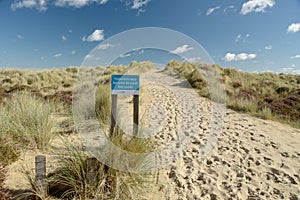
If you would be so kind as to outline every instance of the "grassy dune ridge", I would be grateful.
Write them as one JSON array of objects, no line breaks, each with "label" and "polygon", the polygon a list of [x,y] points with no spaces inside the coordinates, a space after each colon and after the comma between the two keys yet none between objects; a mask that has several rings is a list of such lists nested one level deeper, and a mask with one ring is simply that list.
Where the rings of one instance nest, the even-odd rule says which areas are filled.
[{"label": "grassy dune ridge", "polygon": [[222,68],[217,65],[200,64],[180,63],[176,61],[170,61],[166,68],[167,71],[171,69],[178,72],[187,79],[193,88],[197,89],[200,95],[209,98],[209,93],[205,82],[201,74],[195,71],[195,65],[205,71],[209,71],[212,67],[217,68],[220,74],[220,83],[224,84],[227,97],[227,106],[232,109],[240,112],[247,113],[260,118],[273,120],[289,124],[297,128],[300,128],[300,75],[286,74],[276,74],[268,72],[262,73],[254,73],[242,72],[232,68]]}]

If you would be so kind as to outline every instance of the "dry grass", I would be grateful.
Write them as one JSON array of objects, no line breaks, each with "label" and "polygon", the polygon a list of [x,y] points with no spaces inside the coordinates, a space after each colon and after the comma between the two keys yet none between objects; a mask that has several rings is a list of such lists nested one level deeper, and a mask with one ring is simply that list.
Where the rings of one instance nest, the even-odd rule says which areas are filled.
[{"label": "dry grass", "polygon": [[[144,174],[122,171],[107,167],[102,163],[93,158],[96,163],[93,168],[95,176],[90,177],[87,163],[90,158],[82,145],[76,145],[65,142],[64,145],[64,150],[60,149],[56,157],[57,162],[56,167],[47,176],[47,195],[41,192],[41,188],[36,180],[32,170],[25,170],[23,171],[28,183],[28,189],[22,194],[15,196],[15,198],[23,199],[30,198],[37,198],[42,200],[58,198],[61,199],[129,199],[143,199],[144,192],[143,191],[144,183],[148,185],[152,183],[150,174]],[[111,141],[124,150],[137,153],[146,152],[151,149],[149,141],[138,139],[133,139],[127,142],[123,141],[120,133],[117,138],[111,138]],[[140,167],[137,165],[144,165],[144,157],[142,156],[134,163],[135,167]],[[120,162],[121,159],[116,158],[117,155],[112,153],[114,158],[114,162]]]},{"label": "dry grass", "polygon": [[38,97],[33,96],[26,92],[15,92],[11,97],[5,104],[1,105],[0,118],[1,119],[0,126],[1,135],[7,135],[14,139],[13,140],[23,144],[24,147],[29,147],[44,150],[48,148],[51,141],[55,134],[54,129],[55,124],[55,120],[51,116],[55,111],[55,106],[54,102],[44,100]]},{"label": "dry grass", "polygon": [[58,198],[67,199],[73,198],[78,199],[142,199],[135,196],[139,187],[145,180],[145,176],[128,172],[123,172],[110,168],[105,169],[105,165],[97,161],[97,166],[95,182],[91,182],[88,177],[87,164],[88,157],[83,148],[81,147],[67,146],[66,151],[67,152],[65,156],[59,156],[59,165],[56,170],[48,176],[49,190],[50,195]]},{"label": "dry grass", "polygon": [[210,98],[207,87],[207,83],[204,81],[203,76],[214,75],[209,73],[212,67],[218,69],[220,76],[220,83],[224,84],[227,96],[226,102],[229,108],[242,112],[248,113],[254,116],[266,119],[270,119],[289,124],[297,128],[300,128],[300,75],[284,74],[274,74],[269,72],[265,73],[252,73],[242,72],[232,68],[222,68],[217,65],[197,64],[201,69],[204,74],[199,74],[195,69],[195,64],[186,63],[182,63],[175,61],[170,61],[166,67],[166,71],[175,71],[186,78],[193,88],[197,89],[200,95],[206,97]]},{"label": "dry grass", "polygon": [[5,179],[5,172],[6,174],[5,168],[3,168],[0,164],[0,200],[9,200],[10,198],[9,194],[7,193],[6,189],[5,189],[3,184]]},{"label": "dry grass", "polygon": [[111,100],[110,89],[110,85],[106,84],[107,85],[100,85],[97,89],[95,97],[96,96],[95,108],[97,117],[101,125],[109,124],[110,120],[111,112]]}]

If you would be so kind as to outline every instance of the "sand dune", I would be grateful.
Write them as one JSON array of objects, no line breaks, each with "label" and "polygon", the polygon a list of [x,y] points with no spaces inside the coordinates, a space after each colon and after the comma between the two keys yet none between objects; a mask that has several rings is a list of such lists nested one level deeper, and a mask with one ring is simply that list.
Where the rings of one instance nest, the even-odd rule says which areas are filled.
[{"label": "sand dune", "polygon": [[[154,168],[159,168],[159,171],[154,172],[157,176],[157,185],[150,184],[144,199],[195,200],[193,199],[246,199],[250,200],[263,199],[288,199],[295,200],[300,198],[300,130],[275,122],[258,119],[245,114],[241,114],[231,110],[212,110],[213,104],[217,109],[219,104],[214,104],[207,99],[198,96],[194,90],[189,87],[188,83],[178,77],[166,75],[159,70],[153,70],[142,75],[141,79],[143,87],[141,98],[141,125],[143,129],[143,137],[154,137],[161,148],[147,158],[157,161]],[[10,168],[7,184],[14,189],[22,188],[21,176],[16,176],[17,168],[22,164],[22,160],[13,164]],[[120,99],[120,105],[121,113],[129,111],[123,115],[128,119],[128,114],[132,116],[132,106],[129,99]],[[131,120],[126,120],[123,128],[127,133],[132,130]],[[222,130],[219,135],[214,133]],[[28,159],[25,156],[23,161]],[[31,161],[34,156],[30,156]]]}]

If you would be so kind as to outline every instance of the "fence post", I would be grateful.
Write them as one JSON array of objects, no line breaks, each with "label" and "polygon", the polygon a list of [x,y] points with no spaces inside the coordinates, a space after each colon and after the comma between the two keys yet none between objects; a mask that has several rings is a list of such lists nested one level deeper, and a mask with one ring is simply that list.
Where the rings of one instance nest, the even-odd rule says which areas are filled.
[{"label": "fence post", "polygon": [[100,162],[94,157],[90,158],[88,158],[87,161],[87,179],[89,184],[94,186],[96,185],[98,180],[97,179],[99,171],[100,166]]},{"label": "fence post", "polygon": [[111,97],[112,97],[111,114],[111,123],[110,134],[110,138],[115,137],[118,131],[117,128],[118,130],[117,119],[117,110],[118,98],[116,94],[112,94]]},{"label": "fence post", "polygon": [[37,186],[37,190],[38,194],[45,196],[47,195],[46,175],[46,157],[42,155],[37,155],[35,158],[35,168],[36,176]]},{"label": "fence post", "polygon": [[134,136],[137,136],[138,132],[139,120],[139,95],[134,95],[133,100],[133,132]]}]

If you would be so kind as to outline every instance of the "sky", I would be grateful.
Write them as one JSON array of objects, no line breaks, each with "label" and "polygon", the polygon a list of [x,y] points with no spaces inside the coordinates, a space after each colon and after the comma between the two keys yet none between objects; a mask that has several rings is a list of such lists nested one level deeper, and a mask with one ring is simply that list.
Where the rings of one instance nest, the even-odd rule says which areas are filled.
[{"label": "sky", "polygon": [[[127,64],[133,60],[141,61],[146,60],[151,60],[155,63],[163,65],[172,59],[191,62],[198,61],[206,62],[205,53],[211,57],[213,62],[223,67],[233,67],[242,71],[255,72],[262,72],[289,73],[300,74],[300,0],[12,0],[0,0],[0,69],[19,68],[25,69],[56,68],[71,66],[80,66],[92,57],[93,52],[97,49],[103,58],[107,49],[111,51],[121,47],[125,43],[135,44],[139,48],[126,49],[127,52],[115,51],[119,53],[112,64]],[[145,31],[129,31],[134,29],[142,30],[147,27],[151,27],[166,32],[182,34],[188,38],[178,40],[174,37],[153,38],[156,33],[152,33],[152,28]],[[170,44],[167,49],[150,49],[153,40],[158,42]],[[203,55],[197,54],[197,47],[188,42],[193,40],[201,46]],[[135,37],[127,36],[132,39],[123,38],[121,33],[131,33]],[[102,65],[100,57],[92,63],[96,65]],[[189,53],[194,56],[186,57],[184,53]],[[148,41],[148,46],[144,46],[144,40]]]}]

